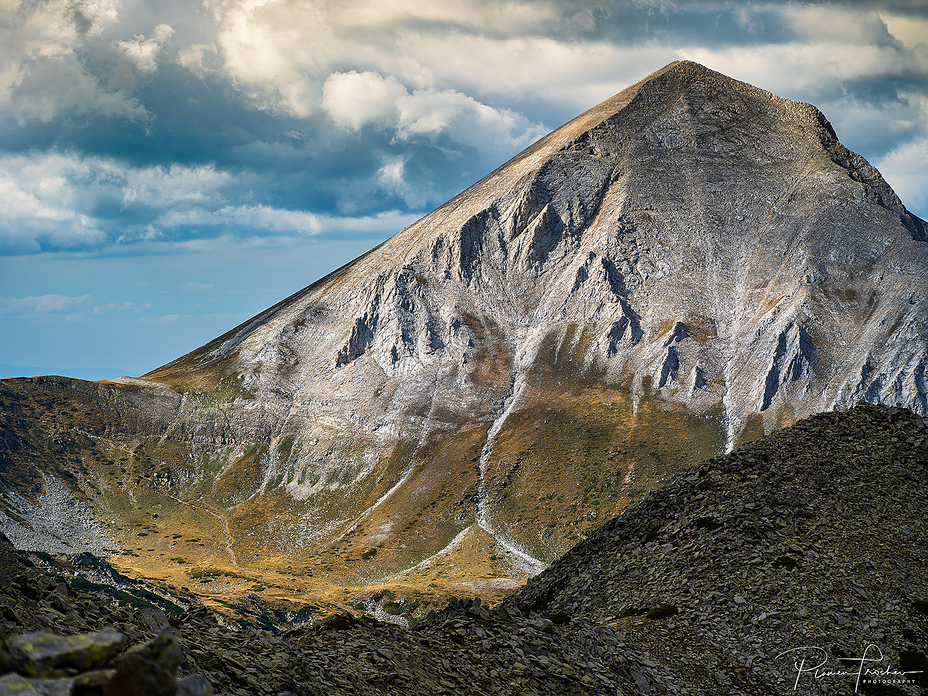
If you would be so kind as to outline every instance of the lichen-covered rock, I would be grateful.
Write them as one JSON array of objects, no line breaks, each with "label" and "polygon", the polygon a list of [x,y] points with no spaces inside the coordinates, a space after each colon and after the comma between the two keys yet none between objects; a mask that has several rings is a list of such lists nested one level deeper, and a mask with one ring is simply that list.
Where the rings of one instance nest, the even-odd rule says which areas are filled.
[{"label": "lichen-covered rock", "polygon": [[16,673],[11,673],[0,676],[0,696],[15,696],[35,694],[39,693],[35,687],[28,680]]},{"label": "lichen-covered rock", "polygon": [[174,696],[178,688],[176,677],[177,669],[183,661],[183,653],[170,627],[164,627],[156,637],[147,643],[131,648],[118,662],[115,674],[103,687],[103,696]]},{"label": "lichen-covered rock", "polygon": [[170,627],[164,625],[157,636],[144,644],[132,647],[126,654],[126,658],[135,657],[148,663],[157,665],[173,675],[177,670],[184,658],[183,653]]},{"label": "lichen-covered rock", "polygon": [[64,636],[44,631],[19,635],[8,640],[2,651],[6,669],[28,676],[37,677],[58,677],[89,670],[103,665],[125,645],[127,638],[123,633],[113,630],[105,630],[100,632],[71,636]]},{"label": "lichen-covered rock", "polygon": [[40,694],[44,696],[210,696],[213,692],[210,682],[200,675],[190,675],[179,681],[175,675],[185,656],[169,627],[165,627],[153,639],[132,648],[120,658],[114,660],[114,655],[126,645],[126,634],[110,629],[94,633],[66,636],[45,632],[28,633],[12,637],[6,642],[3,652],[6,661],[2,668],[7,673],[0,677],[0,696],[19,694]]}]

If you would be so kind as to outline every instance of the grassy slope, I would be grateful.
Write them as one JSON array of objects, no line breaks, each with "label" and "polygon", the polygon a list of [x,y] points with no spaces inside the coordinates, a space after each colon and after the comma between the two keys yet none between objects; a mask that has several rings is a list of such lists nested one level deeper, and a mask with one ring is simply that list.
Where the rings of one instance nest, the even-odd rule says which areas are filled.
[{"label": "grassy slope", "polygon": [[[69,381],[9,380],[0,382],[0,432],[7,447],[0,454],[0,474],[9,486],[34,498],[41,490],[40,469],[60,477],[85,501],[95,503],[123,551],[113,562],[124,572],[159,579],[218,602],[226,596],[256,592],[272,598],[314,598],[318,603],[342,606],[379,588],[418,600],[423,609],[463,589],[494,599],[511,590],[518,574],[492,539],[474,526],[459,545],[415,569],[475,522],[479,456],[490,423],[461,423],[454,431],[435,435],[423,445],[399,441],[372,473],[375,488],[334,487],[322,509],[328,519],[307,518],[308,503],[295,502],[285,491],[283,477],[272,478],[263,495],[251,495],[263,480],[268,443],[244,443],[213,450],[166,436],[170,425],[145,421],[145,415],[129,405],[127,388]],[[552,340],[531,375],[534,392],[507,420],[495,440],[487,470],[487,488],[494,522],[537,556],[550,561],[591,530],[674,473],[718,451],[724,438],[716,413],[699,419],[644,395],[634,411],[627,389],[603,387],[564,347],[583,342]],[[340,521],[324,545],[303,543],[305,537],[332,521]],[[359,515],[412,468],[405,486],[366,515]],[[273,454],[283,460],[292,454],[292,443],[282,442]],[[204,393],[203,410],[216,406],[223,396]]]}]

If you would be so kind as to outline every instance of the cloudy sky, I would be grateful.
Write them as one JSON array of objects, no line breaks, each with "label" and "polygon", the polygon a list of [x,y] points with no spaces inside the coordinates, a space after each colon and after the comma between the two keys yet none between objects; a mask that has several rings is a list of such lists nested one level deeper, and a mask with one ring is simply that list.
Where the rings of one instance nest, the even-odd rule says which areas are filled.
[{"label": "cloudy sky", "polygon": [[673,60],[690,59],[783,96],[814,103],[829,117],[843,143],[875,163],[912,212],[928,218],[928,4],[922,0],[851,1],[830,3],[643,0],[446,0],[0,0],[0,365],[0,376],[29,373],[29,365],[87,378],[122,372],[138,376],[197,347],[368,249],[459,192],[551,129]]}]

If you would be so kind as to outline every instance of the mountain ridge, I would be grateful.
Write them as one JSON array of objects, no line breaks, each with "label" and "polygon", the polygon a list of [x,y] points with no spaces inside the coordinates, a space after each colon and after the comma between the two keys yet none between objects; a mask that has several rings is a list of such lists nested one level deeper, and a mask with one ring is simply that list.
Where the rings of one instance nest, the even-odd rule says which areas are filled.
[{"label": "mountain ridge", "polygon": [[[830,693],[829,681],[792,667],[791,650],[803,651],[796,660],[826,659],[838,670],[841,660],[869,645],[880,646],[880,660],[913,673],[890,684],[911,684],[902,691],[881,691],[879,678],[863,688],[864,693],[922,693],[927,686],[928,623],[925,616],[927,586],[917,569],[926,552],[924,526],[928,498],[919,483],[928,467],[928,420],[904,409],[860,404],[846,411],[817,414],[728,454],[701,463],[600,528],[502,603],[542,615],[580,617],[621,630],[665,667],[695,677],[693,665],[711,663],[714,650],[726,654],[729,663],[749,668],[777,694],[801,683],[801,693]],[[722,679],[717,692],[741,693]]]}]

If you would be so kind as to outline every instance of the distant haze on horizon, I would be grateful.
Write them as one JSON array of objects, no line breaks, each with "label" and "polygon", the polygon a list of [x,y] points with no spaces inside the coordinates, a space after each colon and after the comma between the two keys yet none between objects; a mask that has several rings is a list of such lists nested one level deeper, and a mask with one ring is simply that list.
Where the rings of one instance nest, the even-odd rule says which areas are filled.
[{"label": "distant haze on horizon", "polygon": [[823,2],[578,2],[563,0],[496,2],[212,0],[197,3],[108,0],[0,1],[0,378],[19,366],[60,367],[63,373],[86,378],[81,368],[117,368],[138,376],[203,344],[374,246],[464,189],[544,134],[671,61],[685,58],[788,98],[812,102],[830,119],[841,141],[875,165],[913,213],[928,218],[928,4],[920,0]]}]

